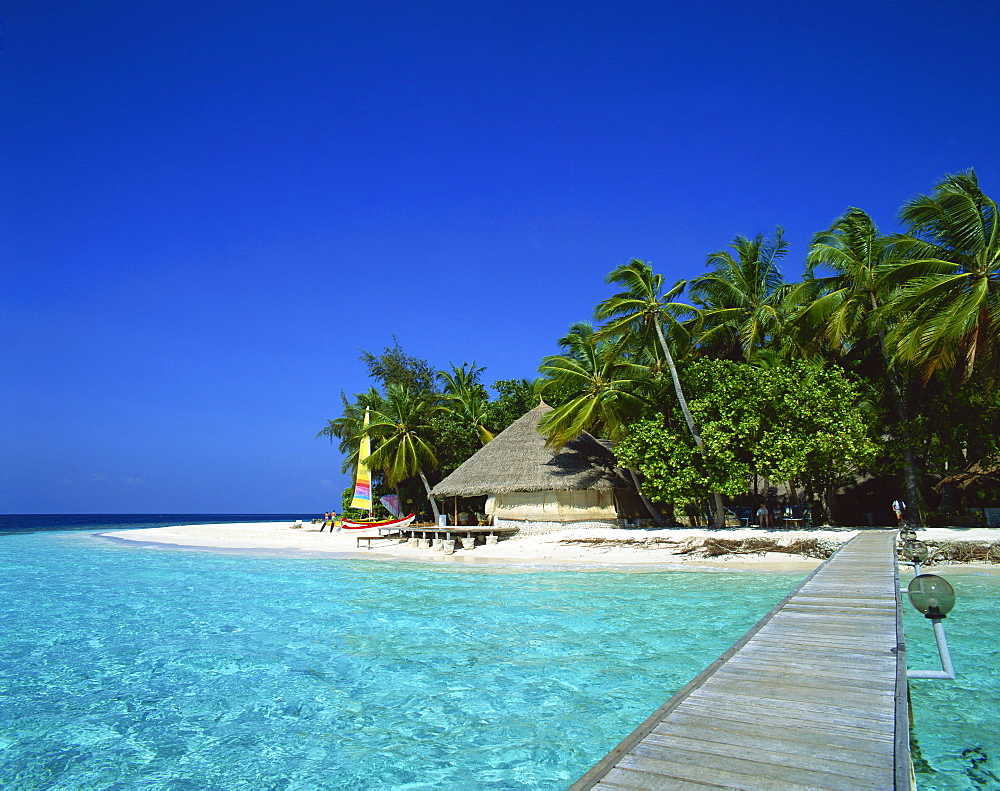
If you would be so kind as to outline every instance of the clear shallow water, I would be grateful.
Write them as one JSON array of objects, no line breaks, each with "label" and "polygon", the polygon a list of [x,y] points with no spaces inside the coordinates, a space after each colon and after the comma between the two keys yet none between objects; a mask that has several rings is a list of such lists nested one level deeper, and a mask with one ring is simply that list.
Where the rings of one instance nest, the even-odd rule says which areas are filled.
[{"label": "clear shallow water", "polygon": [[[296,789],[341,788],[563,789],[730,644],[798,582],[801,574],[580,572],[451,567],[371,561],[306,560],[133,548],[95,540],[86,532],[53,532],[0,536],[0,787],[6,789]],[[921,788],[996,788],[998,744],[996,653],[990,630],[996,619],[997,578],[955,577],[960,605],[947,621],[960,683],[914,682],[914,715],[922,758]],[[913,666],[934,666],[933,641],[920,616],[906,623]],[[932,737],[923,730],[937,717],[949,722]]]},{"label": "clear shallow water", "polygon": [[[927,570],[949,579],[958,596],[956,607],[944,622],[951,654],[958,676],[955,681],[911,680],[910,685],[915,740],[913,755],[918,787],[922,789],[1000,789],[1000,640],[997,633],[997,624],[1000,617],[1000,577],[974,574],[949,574],[947,567]],[[940,664],[930,622],[906,604],[904,614],[908,667],[938,670]]]},{"label": "clear shallow water", "polygon": [[[305,560],[129,548],[96,540],[83,533],[33,533],[0,539],[0,598],[5,635],[0,655],[0,788],[30,789],[564,788],[726,647],[796,583],[799,575],[527,572],[364,561]],[[726,604],[735,586],[752,594],[750,606]]]}]

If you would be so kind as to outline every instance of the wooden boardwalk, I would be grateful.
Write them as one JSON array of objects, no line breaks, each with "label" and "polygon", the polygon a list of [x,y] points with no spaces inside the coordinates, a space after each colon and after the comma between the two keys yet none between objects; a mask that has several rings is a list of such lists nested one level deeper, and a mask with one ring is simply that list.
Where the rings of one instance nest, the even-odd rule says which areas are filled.
[{"label": "wooden boardwalk", "polygon": [[749,789],[911,789],[906,672],[895,553],[896,531],[866,531],[849,541],[738,642],[671,699],[572,786],[572,790],[736,788]]}]

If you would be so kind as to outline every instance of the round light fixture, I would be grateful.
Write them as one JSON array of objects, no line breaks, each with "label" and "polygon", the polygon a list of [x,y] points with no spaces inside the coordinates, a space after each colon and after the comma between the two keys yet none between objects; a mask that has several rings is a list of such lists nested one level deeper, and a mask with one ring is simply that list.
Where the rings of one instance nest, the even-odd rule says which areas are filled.
[{"label": "round light fixture", "polygon": [[908,594],[911,604],[926,617],[932,619],[944,619],[954,606],[957,599],[953,588],[946,580],[938,576],[929,574],[922,574],[912,579],[908,587]]},{"label": "round light fixture", "polygon": [[915,540],[907,540],[902,547],[902,554],[907,561],[913,563],[923,563],[929,555],[929,551],[926,545],[922,542]]}]

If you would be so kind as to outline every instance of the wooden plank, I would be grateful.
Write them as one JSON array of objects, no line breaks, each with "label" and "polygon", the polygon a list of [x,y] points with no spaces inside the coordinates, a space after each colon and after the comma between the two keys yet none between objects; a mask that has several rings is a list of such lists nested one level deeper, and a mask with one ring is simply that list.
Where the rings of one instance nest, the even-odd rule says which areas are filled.
[{"label": "wooden plank", "polygon": [[[890,731],[894,720],[893,715],[871,709],[861,711],[843,706],[812,704],[801,701],[770,701],[765,710],[761,699],[750,696],[737,696],[728,694],[692,696],[690,698],[692,707],[700,707],[718,711],[730,707],[741,712],[755,712],[758,717],[768,716],[774,719],[780,718],[813,723],[813,727],[824,727],[830,718],[837,718],[841,724],[847,724],[857,728],[880,728]],[[775,722],[775,728],[780,728],[783,723],[779,720]]]},{"label": "wooden plank", "polygon": [[872,760],[849,761],[840,756],[829,758],[812,753],[806,755],[786,750],[769,749],[758,744],[752,749],[715,741],[681,736],[671,736],[654,733],[633,751],[633,755],[660,758],[665,754],[672,756],[681,751],[735,761],[750,761],[778,767],[799,769],[811,773],[831,774],[863,780],[874,780],[892,772],[881,755],[866,753],[861,756]]},{"label": "wooden plank", "polygon": [[[867,787],[884,789],[891,786],[892,778],[891,768],[887,768],[880,777],[870,779],[797,768],[784,765],[779,766],[746,758],[726,758],[718,757],[709,764],[706,760],[708,756],[701,750],[691,751],[676,749],[669,752],[669,760],[630,752],[620,763],[620,767],[687,780],[730,783],[737,787],[758,788],[764,777],[777,788],[800,786],[806,788],[858,789]],[[636,748],[636,752],[647,752],[641,745]]]},{"label": "wooden plank", "polygon": [[[774,730],[772,725],[755,721],[743,722],[733,718],[724,719],[706,715],[689,714],[683,711],[677,711],[669,719],[662,721],[654,732],[658,732],[664,728],[684,728],[693,733],[701,729],[732,734],[729,738],[737,739],[744,735],[759,741],[760,737],[773,738]],[[865,751],[875,752],[882,755],[891,755],[893,750],[892,740],[881,741],[856,737],[851,729],[847,729],[842,733],[835,733],[830,729],[819,730],[811,729],[789,729],[783,736],[784,741],[793,745],[801,743],[809,748],[818,744],[837,749]]]},{"label": "wooden plank", "polygon": [[749,632],[665,704],[578,781],[571,789],[652,789],[685,788],[809,789],[909,788],[908,719],[904,704],[905,672],[895,552],[895,531],[870,531],[859,534],[805,580]]},{"label": "wooden plank", "polygon": [[653,775],[647,775],[625,769],[617,769],[593,788],[599,791],[620,791],[624,789],[631,791],[662,791],[667,788],[672,791],[688,789],[722,789],[735,787],[702,782],[689,781]]},{"label": "wooden plank", "polygon": [[[852,733],[870,738],[881,738],[891,741],[893,736],[885,727],[885,720],[874,720],[859,716],[848,717],[842,716],[838,719],[831,720],[831,713],[818,708],[798,707],[799,708],[786,707],[781,713],[784,720],[780,723],[771,722],[772,733],[780,727],[786,730],[797,729],[823,730],[825,732],[841,732]],[[752,703],[748,704],[708,702],[692,698],[689,704],[682,709],[687,713],[724,718],[734,721],[749,722],[761,722],[761,707]]]},{"label": "wooden plank", "polygon": [[854,750],[848,751],[817,743],[799,742],[782,739],[774,743],[773,749],[761,748],[759,741],[746,736],[738,737],[725,730],[684,728],[681,733],[667,733],[659,728],[643,740],[642,746],[672,749],[678,747],[700,750],[706,754],[726,755],[738,757],[753,756],[754,760],[775,764],[787,764],[806,769],[821,769],[820,761],[831,765],[831,771],[837,771],[842,764],[854,765],[852,769],[842,773],[854,776],[872,769],[885,768],[885,754]]},{"label": "wooden plank", "polygon": [[727,667],[727,676],[737,679],[762,683],[768,683],[778,680],[789,686],[824,691],[853,691],[866,693],[875,690],[885,692],[891,695],[895,693],[895,681],[877,677],[873,677],[871,673],[865,673],[854,676],[846,674],[836,682],[827,678],[819,679],[807,672],[800,672],[795,668],[786,666],[783,673],[781,668],[756,666],[740,663],[739,667]]},{"label": "wooden plank", "polygon": [[760,698],[765,706],[781,703],[804,703],[829,709],[834,708],[847,711],[863,711],[874,704],[886,709],[886,719],[894,721],[894,713],[891,707],[895,689],[888,692],[881,690],[857,691],[820,689],[787,684],[782,681],[736,679],[727,673],[726,678],[719,678],[713,686],[717,692],[728,695],[744,695]]}]

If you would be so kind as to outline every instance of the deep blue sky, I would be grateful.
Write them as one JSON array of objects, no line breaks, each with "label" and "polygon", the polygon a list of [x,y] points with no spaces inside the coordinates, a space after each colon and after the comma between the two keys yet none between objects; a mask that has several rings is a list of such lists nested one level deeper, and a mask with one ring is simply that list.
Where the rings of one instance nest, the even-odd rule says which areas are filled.
[{"label": "deep blue sky", "polygon": [[2,312],[0,512],[320,512],[336,506],[346,481],[335,449],[313,435],[340,410],[338,393],[368,387],[358,349],[380,351],[395,333],[406,350],[438,366],[476,360],[489,380],[529,376],[563,331],[610,293],[603,275],[634,256],[648,260],[671,281],[700,274],[707,255],[733,240],[784,225],[792,245],[785,275],[797,279],[808,239],[850,205],[862,206],[890,231],[900,204],[947,173],[975,166],[986,192],[1000,197],[998,54],[1000,4],[989,2],[704,3],[648,2],[183,2],[10,0],[0,23],[0,305]]}]

